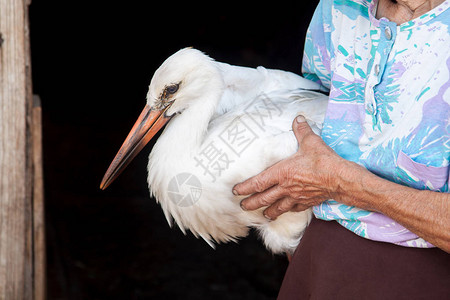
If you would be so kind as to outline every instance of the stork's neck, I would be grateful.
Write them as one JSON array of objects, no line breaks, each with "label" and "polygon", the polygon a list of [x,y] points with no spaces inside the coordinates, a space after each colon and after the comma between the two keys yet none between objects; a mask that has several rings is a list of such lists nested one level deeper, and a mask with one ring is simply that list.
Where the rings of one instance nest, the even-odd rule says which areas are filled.
[{"label": "stork's neck", "polygon": [[181,113],[173,117],[167,126],[165,130],[158,140],[155,146],[159,146],[165,149],[170,149],[170,155],[173,157],[183,157],[186,155],[191,155],[197,153],[201,146],[207,133],[208,126],[219,102],[221,95],[221,91],[213,91],[217,95],[213,95],[210,93],[205,93],[206,97],[199,98]]}]

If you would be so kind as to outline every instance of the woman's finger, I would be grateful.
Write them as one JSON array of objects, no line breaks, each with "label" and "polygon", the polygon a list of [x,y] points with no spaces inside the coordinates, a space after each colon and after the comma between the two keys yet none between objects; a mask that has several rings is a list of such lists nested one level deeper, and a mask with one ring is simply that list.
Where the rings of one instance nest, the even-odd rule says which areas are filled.
[{"label": "woman's finger", "polygon": [[271,205],[284,196],[284,190],[280,185],[276,185],[260,193],[256,193],[248,197],[241,201],[241,205],[242,209],[247,210],[255,210],[267,206]]},{"label": "woman's finger", "polygon": [[274,220],[282,214],[289,211],[297,204],[297,200],[293,198],[289,197],[284,197],[271,205],[266,209],[265,209],[263,213],[266,218],[272,220]]}]

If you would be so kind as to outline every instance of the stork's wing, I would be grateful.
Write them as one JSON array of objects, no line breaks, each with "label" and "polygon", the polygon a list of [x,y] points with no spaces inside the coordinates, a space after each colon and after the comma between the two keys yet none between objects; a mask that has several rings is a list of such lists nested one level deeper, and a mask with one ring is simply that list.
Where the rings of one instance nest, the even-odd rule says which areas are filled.
[{"label": "stork's wing", "polygon": [[230,110],[220,115],[217,115],[211,119],[208,127],[209,137],[222,134],[216,130],[234,129],[233,124],[237,122],[244,124],[246,128],[255,133],[260,137],[267,137],[291,131],[294,118],[300,114],[304,116],[316,134],[320,134],[321,129],[328,103],[328,96],[321,93],[300,89],[286,90],[278,90],[257,95],[252,99],[230,108]]},{"label": "stork's wing", "polygon": [[274,91],[285,90],[294,90],[298,89],[315,90],[319,89],[320,85],[293,73],[279,70],[267,69],[263,67],[253,68],[234,66],[228,64],[216,62],[222,74],[225,86],[221,100],[216,111],[216,115],[221,115],[244,103],[252,101],[263,94],[268,94]]}]

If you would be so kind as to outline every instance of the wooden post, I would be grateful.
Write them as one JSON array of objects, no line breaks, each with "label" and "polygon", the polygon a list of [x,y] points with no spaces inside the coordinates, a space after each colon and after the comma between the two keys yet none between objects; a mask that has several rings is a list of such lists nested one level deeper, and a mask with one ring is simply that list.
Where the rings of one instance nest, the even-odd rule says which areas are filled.
[{"label": "wooden post", "polygon": [[[44,295],[40,298],[39,293],[45,293],[45,289],[40,289],[36,294],[36,285],[42,284],[42,278],[38,277],[38,281],[34,280],[37,271],[45,273],[42,264],[36,269],[35,259],[43,259],[41,253],[35,249],[34,241],[43,241],[43,231],[36,239],[36,230],[42,227],[43,218],[39,221],[41,225],[34,227],[33,223],[36,219],[36,213],[43,212],[43,207],[39,208],[33,205],[33,198],[42,199],[42,183],[34,174],[34,170],[41,172],[39,162],[35,169],[36,159],[41,159],[40,152],[40,140],[33,140],[33,130],[35,123],[41,121],[32,118],[33,112],[33,99],[32,95],[28,16],[29,0],[0,0],[0,299],[43,299]],[[38,200],[38,207],[43,204],[42,200]]]},{"label": "wooden post", "polygon": [[39,96],[34,95],[33,100],[32,123],[31,133],[32,141],[34,178],[33,179],[33,263],[33,290],[34,288],[33,295],[35,300],[44,300],[46,297],[46,266],[45,227],[44,196],[43,191],[44,189],[43,174],[42,141],[42,127],[41,104]]}]

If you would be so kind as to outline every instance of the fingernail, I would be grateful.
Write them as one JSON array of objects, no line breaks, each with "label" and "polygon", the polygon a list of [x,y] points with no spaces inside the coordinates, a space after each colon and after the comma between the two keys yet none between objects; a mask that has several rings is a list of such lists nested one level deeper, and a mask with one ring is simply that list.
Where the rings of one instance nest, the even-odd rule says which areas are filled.
[{"label": "fingernail", "polygon": [[263,212],[263,215],[267,220],[272,221],[272,219],[267,215],[265,214],[267,213]]},{"label": "fingernail", "polygon": [[238,196],[239,194],[236,189],[233,189],[232,191],[233,195]]},{"label": "fingernail", "polygon": [[306,122],[306,120],[304,116],[300,115],[296,117],[296,122],[299,123]]},{"label": "fingernail", "polygon": [[247,210],[243,205],[243,201],[245,200],[245,199],[240,202],[240,206],[242,210],[247,211]]}]

